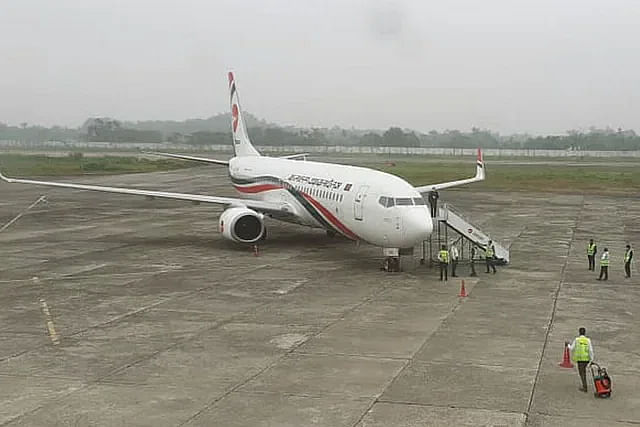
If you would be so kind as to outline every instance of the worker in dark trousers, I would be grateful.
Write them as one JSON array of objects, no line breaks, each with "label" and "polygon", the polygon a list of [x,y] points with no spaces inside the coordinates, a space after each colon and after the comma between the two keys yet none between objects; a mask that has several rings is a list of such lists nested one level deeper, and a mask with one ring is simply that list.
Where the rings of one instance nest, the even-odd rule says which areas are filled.
[{"label": "worker in dark trousers", "polygon": [[490,267],[495,275],[496,272],[495,264],[494,260],[495,252],[495,248],[491,240],[490,240],[487,245],[485,251],[486,273],[490,273]]},{"label": "worker in dark trousers", "polygon": [[572,355],[572,359],[578,364],[578,372],[583,386],[579,389],[584,392],[588,392],[587,386],[586,373],[586,369],[590,362],[594,360],[594,354],[591,340],[585,336],[586,332],[585,328],[581,327],[579,330],[579,334],[569,346],[570,351]]},{"label": "worker in dark trousers", "polygon": [[597,251],[597,247],[593,239],[590,239],[589,243],[587,247],[587,252],[589,268],[590,271],[595,271],[595,258]]},{"label": "worker in dark trousers", "polygon": [[444,281],[448,281],[448,269],[449,257],[449,253],[446,249],[446,245],[442,245],[438,255],[439,264],[440,268],[440,280],[442,281],[444,276]]},{"label": "worker in dark trousers", "polygon": [[633,257],[633,251],[630,246],[631,245],[627,244],[624,258],[625,278],[631,278],[631,264]]},{"label": "worker in dark trousers", "polygon": [[437,216],[438,210],[437,206],[438,202],[439,195],[437,191],[433,190],[435,191],[430,191],[428,195],[428,200],[431,210],[431,217],[434,218]]},{"label": "worker in dark trousers", "polygon": [[473,277],[477,276],[477,274],[475,269],[475,265],[476,247],[474,246],[471,247],[470,263],[471,273],[470,275]]},{"label": "worker in dark trousers", "polygon": [[[602,280],[607,281],[608,279],[609,256],[608,248],[604,248],[604,250],[600,260],[600,272],[599,276],[597,280]],[[604,275],[604,280],[603,278]]]},{"label": "worker in dark trousers", "polygon": [[457,248],[456,245],[453,245],[450,252],[451,258],[451,276],[453,277],[457,277],[456,273],[456,269],[458,264],[459,257],[459,253]]}]

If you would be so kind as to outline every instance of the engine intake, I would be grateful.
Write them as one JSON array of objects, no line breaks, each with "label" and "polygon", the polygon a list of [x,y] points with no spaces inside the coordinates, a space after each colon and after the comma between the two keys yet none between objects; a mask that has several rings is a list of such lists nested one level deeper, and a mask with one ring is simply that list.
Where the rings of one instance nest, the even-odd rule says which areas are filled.
[{"label": "engine intake", "polygon": [[221,215],[219,219],[219,230],[225,238],[236,242],[245,243],[253,243],[259,240],[263,235],[265,231],[263,216],[257,212],[247,208],[237,207],[225,210]]}]

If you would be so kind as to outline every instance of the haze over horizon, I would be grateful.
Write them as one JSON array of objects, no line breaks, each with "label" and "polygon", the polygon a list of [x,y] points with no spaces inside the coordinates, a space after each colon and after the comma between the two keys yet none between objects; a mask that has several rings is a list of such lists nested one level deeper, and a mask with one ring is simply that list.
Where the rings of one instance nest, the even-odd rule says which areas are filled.
[{"label": "haze over horizon", "polygon": [[541,1],[530,3],[501,0],[485,1],[421,2],[404,0],[369,0],[289,2],[229,1],[150,1],[25,0],[4,3],[0,20],[0,122],[78,127],[88,116],[104,115],[124,120],[184,120],[228,111],[227,70],[234,70],[244,109],[268,121],[283,125],[382,129],[395,126],[422,131],[478,127],[506,133],[561,133],[569,129],[584,129],[591,126],[640,129],[640,82],[637,78],[640,2],[629,0],[607,2],[592,0]]}]

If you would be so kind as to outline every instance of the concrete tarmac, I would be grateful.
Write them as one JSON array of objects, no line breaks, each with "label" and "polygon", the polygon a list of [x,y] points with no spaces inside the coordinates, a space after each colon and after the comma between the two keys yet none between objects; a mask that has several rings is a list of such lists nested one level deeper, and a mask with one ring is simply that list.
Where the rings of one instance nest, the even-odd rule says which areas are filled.
[{"label": "concrete tarmac", "polygon": [[[480,266],[478,279],[469,278],[467,266],[460,266],[470,297],[457,298],[460,281],[438,282],[436,270],[405,259],[403,273],[385,274],[379,270],[380,249],[326,236],[322,231],[270,221],[268,241],[261,245],[259,256],[222,238],[216,229],[220,207],[0,183],[0,228],[45,193],[49,203],[37,205],[0,233],[0,425],[23,426],[358,426],[546,426],[637,425],[640,421],[640,284],[637,268],[631,281],[623,279],[622,258],[625,242],[640,242],[640,200],[537,193],[475,193],[471,189],[441,194],[496,239],[511,244],[511,265],[489,275]],[[206,167],[167,173],[78,178],[74,181],[210,194],[233,194],[223,170]],[[610,369],[614,385],[613,398],[602,401],[580,391],[577,371],[560,368],[564,341],[572,338],[583,325],[593,340],[597,360]],[[591,237],[612,252],[610,280],[602,283],[587,269],[586,244]]]}]

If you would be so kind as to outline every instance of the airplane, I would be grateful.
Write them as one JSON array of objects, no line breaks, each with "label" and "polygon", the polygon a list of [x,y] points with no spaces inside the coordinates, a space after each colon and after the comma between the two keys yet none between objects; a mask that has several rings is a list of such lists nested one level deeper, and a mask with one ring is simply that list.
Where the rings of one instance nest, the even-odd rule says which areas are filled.
[{"label": "airplane", "polygon": [[244,244],[256,244],[267,237],[265,218],[269,218],[324,229],[329,236],[340,235],[352,240],[394,250],[412,248],[428,238],[433,228],[429,205],[422,196],[434,191],[484,180],[486,175],[481,152],[478,148],[476,174],[472,178],[415,187],[400,177],[368,168],[306,160],[306,154],[277,157],[262,156],[251,143],[240,105],[236,82],[233,73],[228,72],[230,97],[232,142],[234,155],[229,161],[167,153],[153,153],[162,156],[211,164],[227,166],[231,183],[241,197],[228,197],[57,182],[10,178],[0,174],[0,178],[6,182],[142,196],[154,198],[216,204],[225,207],[218,220],[219,231],[225,239]]}]

